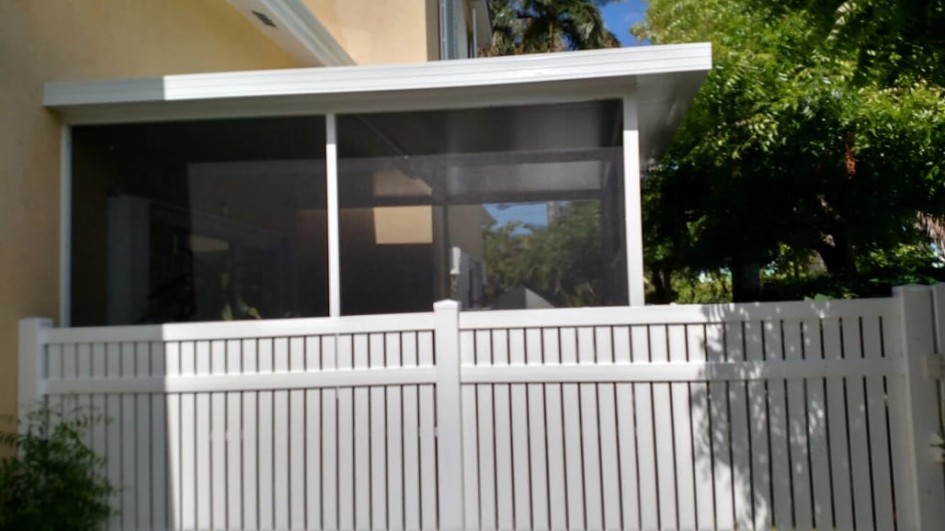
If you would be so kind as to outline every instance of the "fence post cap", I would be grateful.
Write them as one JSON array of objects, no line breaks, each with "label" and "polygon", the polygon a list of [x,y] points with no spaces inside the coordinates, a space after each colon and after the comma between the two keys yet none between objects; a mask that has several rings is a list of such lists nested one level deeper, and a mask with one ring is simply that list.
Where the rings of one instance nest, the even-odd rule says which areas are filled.
[{"label": "fence post cap", "polygon": [[439,301],[435,302],[433,306],[434,311],[449,310],[458,310],[460,306],[459,302],[454,300],[446,299]]},{"label": "fence post cap", "polygon": [[43,325],[47,325],[51,326],[53,321],[52,319],[47,317],[33,316],[25,317],[20,319],[20,322],[38,322]]},{"label": "fence post cap", "polygon": [[909,284],[897,286],[893,287],[893,294],[897,296],[907,293],[918,293],[930,291],[931,287],[926,285],[917,284],[913,284]]},{"label": "fence post cap", "polygon": [[41,329],[50,328],[54,327],[54,322],[51,318],[41,317],[26,317],[19,320],[19,325],[22,330],[22,327],[33,327]]}]

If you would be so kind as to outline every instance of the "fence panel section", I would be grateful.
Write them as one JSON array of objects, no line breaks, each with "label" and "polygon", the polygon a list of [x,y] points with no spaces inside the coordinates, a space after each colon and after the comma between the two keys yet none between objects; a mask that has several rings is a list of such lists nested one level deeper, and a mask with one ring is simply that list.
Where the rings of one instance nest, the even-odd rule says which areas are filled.
[{"label": "fence panel section", "polygon": [[846,301],[459,313],[456,302],[438,302],[433,313],[381,316],[55,330],[46,319],[21,321],[20,396],[24,404],[38,397],[54,410],[91,409],[111,420],[91,426],[86,441],[106,459],[103,470],[119,489],[111,501],[121,511],[110,524],[113,529],[350,529],[358,528],[577,529],[913,529],[941,527],[945,502],[945,479],[928,446],[941,428],[937,391],[941,357],[932,357],[945,329],[945,288],[901,288],[894,298]]},{"label": "fence panel section", "polygon": [[482,528],[670,528],[887,529],[908,527],[896,505],[895,464],[889,441],[899,436],[890,430],[889,381],[904,378],[903,349],[890,329],[900,325],[893,299],[822,303],[783,303],[748,305],[466,313],[460,319],[466,478],[466,520]]},{"label": "fence panel section", "polygon": [[[340,320],[335,333],[330,329],[311,335],[313,321],[278,322],[278,335],[236,329],[227,323],[206,325],[132,328],[52,330],[45,351],[44,384],[47,404],[54,409],[90,408],[110,420],[94,427],[88,437],[94,449],[106,457],[105,472],[119,490],[111,502],[121,510],[109,526],[116,529],[234,529],[433,528],[437,526],[434,341],[431,314],[395,327],[389,319]],[[148,340],[161,332],[172,340]]]}]

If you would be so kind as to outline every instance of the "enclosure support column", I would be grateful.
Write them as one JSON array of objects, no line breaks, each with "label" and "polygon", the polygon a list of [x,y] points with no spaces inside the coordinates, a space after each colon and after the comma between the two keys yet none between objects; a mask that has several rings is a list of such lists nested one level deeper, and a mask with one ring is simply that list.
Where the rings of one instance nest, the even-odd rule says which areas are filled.
[{"label": "enclosure support column", "polygon": [[464,488],[462,442],[462,412],[460,380],[461,368],[459,346],[459,302],[451,300],[445,300],[434,303],[435,327],[436,399],[436,427],[438,458],[438,474],[439,528],[446,530],[462,529],[464,524]]},{"label": "enclosure support column", "polygon": [[328,247],[329,317],[337,317],[341,315],[341,293],[339,219],[338,176],[337,131],[336,115],[330,112],[326,117],[326,182]]},{"label": "enclosure support column", "polygon": [[635,92],[623,98],[623,140],[624,174],[625,232],[628,282],[628,301],[631,306],[644,306],[644,279],[641,179],[639,144],[639,133],[637,100]]},{"label": "enclosure support column", "polygon": [[[43,378],[45,363],[44,348],[46,331],[53,326],[52,320],[44,318],[26,318],[19,321],[18,336],[19,345],[18,360],[18,402],[20,415],[25,414],[28,410],[36,405],[43,393],[41,383]],[[23,429],[24,423],[19,429]]]},{"label": "enclosure support column", "polygon": [[71,126],[65,124],[61,126],[60,137],[60,239],[59,286],[60,294],[59,326],[69,326],[71,319],[71,233],[72,217],[71,213],[72,197],[72,151]]},{"label": "enclosure support column", "polygon": [[934,444],[941,430],[937,375],[931,374],[928,369],[941,354],[935,347],[934,323],[936,319],[945,319],[943,315],[936,316],[933,310],[933,290],[925,286],[909,285],[895,288],[901,322],[901,340],[906,369],[903,383],[893,382],[890,386],[890,400],[904,404],[897,419],[903,437],[902,480],[895,487],[908,489],[901,496],[906,506],[897,508],[903,519],[905,529],[940,529],[945,523],[945,481],[942,464],[936,461]]}]

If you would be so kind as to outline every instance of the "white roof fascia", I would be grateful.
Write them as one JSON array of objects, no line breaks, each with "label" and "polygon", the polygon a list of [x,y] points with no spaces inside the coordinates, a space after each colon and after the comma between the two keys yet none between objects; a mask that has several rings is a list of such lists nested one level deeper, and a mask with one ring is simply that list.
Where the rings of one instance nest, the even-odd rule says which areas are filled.
[{"label": "white roof fascia", "polygon": [[707,72],[712,66],[711,45],[707,43],[634,47],[600,50],[469,59],[410,64],[289,69],[178,75],[134,79],[46,83],[43,105],[68,113],[71,107],[168,102],[217,102],[250,98],[275,98],[289,96],[312,96],[334,100],[402,93],[497,87],[518,87],[517,93],[531,85],[577,82],[592,93],[596,81],[616,80],[632,86],[642,76],[691,72]]},{"label": "white roof fascia", "polygon": [[[305,4],[302,0],[227,0],[231,5],[248,19],[258,29],[305,66],[343,66],[356,63]],[[273,28],[262,23],[253,12],[255,11],[266,16],[277,26]]]}]

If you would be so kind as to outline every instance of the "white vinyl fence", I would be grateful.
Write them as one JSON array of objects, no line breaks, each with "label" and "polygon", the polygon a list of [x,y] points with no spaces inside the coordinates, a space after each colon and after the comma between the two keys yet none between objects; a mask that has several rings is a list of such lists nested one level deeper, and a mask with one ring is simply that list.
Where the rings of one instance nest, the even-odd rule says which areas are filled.
[{"label": "white vinyl fence", "polygon": [[58,329],[42,318],[21,321],[20,396],[24,404],[45,400],[52,408],[91,407],[113,420],[90,431],[90,446],[106,457],[106,474],[122,488],[113,501],[121,511],[110,527],[117,529],[606,529],[945,529],[945,475],[934,445],[942,426],[938,384],[945,331],[945,286],[899,288],[893,298],[846,301],[485,312],[459,312],[455,302],[439,302],[431,313],[341,318]]}]

